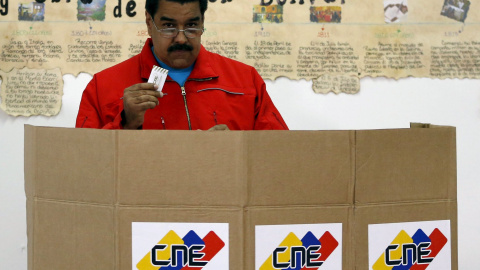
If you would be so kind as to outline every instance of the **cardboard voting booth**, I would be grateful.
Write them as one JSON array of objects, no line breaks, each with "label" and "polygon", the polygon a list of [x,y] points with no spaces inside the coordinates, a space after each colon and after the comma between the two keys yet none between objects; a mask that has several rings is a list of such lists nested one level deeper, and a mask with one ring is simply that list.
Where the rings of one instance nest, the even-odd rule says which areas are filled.
[{"label": "cardboard voting booth", "polygon": [[407,129],[344,131],[146,131],[75,129],[25,126],[25,187],[27,199],[28,251],[29,270],[58,269],[140,269],[232,269],[397,269],[457,269],[456,143],[454,127],[418,126]]}]

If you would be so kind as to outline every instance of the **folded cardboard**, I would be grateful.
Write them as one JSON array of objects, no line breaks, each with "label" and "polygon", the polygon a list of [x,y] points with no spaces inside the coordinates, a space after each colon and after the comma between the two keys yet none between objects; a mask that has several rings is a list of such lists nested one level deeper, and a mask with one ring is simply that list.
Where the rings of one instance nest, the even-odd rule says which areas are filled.
[{"label": "folded cardboard", "polygon": [[455,127],[437,127],[384,130],[343,131],[113,131],[87,129],[74,129],[25,126],[25,187],[27,199],[28,258],[29,270],[58,269],[132,269],[132,222],[160,222],[227,223],[229,232],[228,243],[229,270],[255,269],[255,227],[262,225],[311,224],[333,223],[342,225],[341,248],[342,269],[368,269],[368,224],[437,220],[448,220],[451,225],[451,238],[448,244],[451,249],[451,269],[457,269],[457,236]]}]

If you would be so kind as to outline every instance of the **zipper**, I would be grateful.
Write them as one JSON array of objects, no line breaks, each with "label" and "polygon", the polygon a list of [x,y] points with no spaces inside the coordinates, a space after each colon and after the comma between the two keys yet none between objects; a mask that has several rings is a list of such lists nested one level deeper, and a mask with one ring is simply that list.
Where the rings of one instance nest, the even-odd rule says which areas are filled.
[{"label": "zipper", "polygon": [[84,128],[83,127],[86,122],[88,118],[88,116],[86,116],[80,128]]},{"label": "zipper", "polygon": [[[191,121],[189,112],[187,103],[185,87],[183,86],[181,86],[182,96],[183,96],[186,113],[189,129],[190,130],[192,130]],[[197,81],[199,82],[204,81],[208,81],[218,77],[207,77],[209,78],[197,79],[187,79],[187,81]]]},{"label": "zipper", "polygon": [[164,130],[166,130],[166,127],[165,122],[163,116],[161,118],[161,122]]},{"label": "zipper", "polygon": [[204,91],[213,90],[219,90],[230,94],[239,95],[244,95],[244,93],[234,92],[229,91],[221,88],[206,88],[204,89],[198,90],[197,93]]},{"label": "zipper", "polygon": [[272,113],[280,125],[286,130],[288,130],[288,128],[281,122],[276,113],[272,112]]},{"label": "zipper", "polygon": [[216,112],[214,111],[213,113],[215,125],[218,125]]},{"label": "zipper", "polygon": [[190,116],[187,103],[185,87],[183,86],[181,86],[182,94],[184,101],[185,108],[186,112],[187,118],[189,129],[190,130],[192,130]]},{"label": "zipper", "polygon": [[191,78],[187,80],[190,81],[195,81],[200,82],[205,81],[209,81],[213,79],[218,78],[218,75],[217,77],[213,77],[201,78]]}]

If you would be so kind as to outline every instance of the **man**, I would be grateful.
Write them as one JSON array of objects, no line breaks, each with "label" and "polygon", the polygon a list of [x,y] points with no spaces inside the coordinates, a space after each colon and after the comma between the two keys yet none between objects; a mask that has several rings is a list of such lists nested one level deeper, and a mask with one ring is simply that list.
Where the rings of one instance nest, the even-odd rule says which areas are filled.
[{"label": "man", "polygon": [[[204,27],[204,14],[207,8],[207,0],[146,0],[146,23],[150,37],[140,54],[95,75],[84,91],[75,127],[114,129],[198,129],[205,130],[222,123],[232,130],[273,129],[288,129],[284,121],[268,95],[265,83],[254,68],[238,62],[207,51],[201,44],[201,37]],[[169,70],[168,77],[162,90],[157,85],[146,83],[154,64]]]}]

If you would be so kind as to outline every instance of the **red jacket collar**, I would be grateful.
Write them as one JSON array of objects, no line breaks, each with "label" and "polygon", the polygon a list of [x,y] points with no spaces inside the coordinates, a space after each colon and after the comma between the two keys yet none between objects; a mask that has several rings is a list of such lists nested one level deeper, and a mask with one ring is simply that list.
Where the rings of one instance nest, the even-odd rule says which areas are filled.
[{"label": "red jacket collar", "polygon": [[[210,60],[211,56],[209,52],[201,45],[200,51],[195,63],[194,69],[188,78],[197,79],[201,79],[214,78],[219,76],[215,71]],[[153,45],[152,39],[148,38],[140,54],[140,71],[141,77],[148,80],[153,66],[158,64],[152,52],[151,48]]]}]

